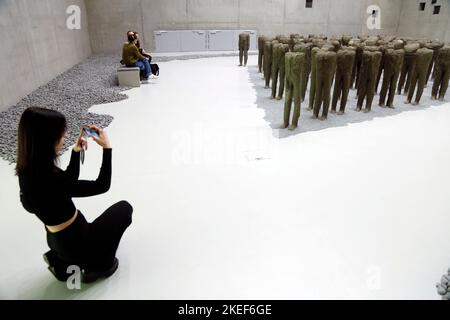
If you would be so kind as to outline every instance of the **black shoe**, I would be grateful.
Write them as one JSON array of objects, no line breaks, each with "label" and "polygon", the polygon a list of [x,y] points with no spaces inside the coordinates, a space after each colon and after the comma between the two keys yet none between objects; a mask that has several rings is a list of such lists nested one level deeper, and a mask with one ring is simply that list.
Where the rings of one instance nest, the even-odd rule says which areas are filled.
[{"label": "black shoe", "polygon": [[65,282],[68,279],[69,275],[66,271],[67,269],[67,265],[60,260],[56,255],[54,251],[51,250],[46,253],[42,256],[44,260],[48,266],[48,270],[54,275],[57,280]]},{"label": "black shoe", "polygon": [[83,272],[82,282],[85,283],[91,283],[101,278],[107,278],[113,274],[117,269],[119,264],[119,260],[116,258],[114,258],[114,261],[112,266],[108,269],[104,271],[96,272],[98,271],[87,271]]}]

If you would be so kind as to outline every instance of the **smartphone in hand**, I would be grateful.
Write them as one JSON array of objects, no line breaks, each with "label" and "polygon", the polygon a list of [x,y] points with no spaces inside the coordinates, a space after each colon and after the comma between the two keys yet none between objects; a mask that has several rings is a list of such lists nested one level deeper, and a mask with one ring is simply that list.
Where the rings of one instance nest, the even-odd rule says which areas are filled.
[{"label": "smartphone in hand", "polygon": [[94,129],[93,128],[91,129],[87,127],[84,127],[83,130],[87,137],[94,137],[98,139],[99,137],[99,136],[98,132]]}]

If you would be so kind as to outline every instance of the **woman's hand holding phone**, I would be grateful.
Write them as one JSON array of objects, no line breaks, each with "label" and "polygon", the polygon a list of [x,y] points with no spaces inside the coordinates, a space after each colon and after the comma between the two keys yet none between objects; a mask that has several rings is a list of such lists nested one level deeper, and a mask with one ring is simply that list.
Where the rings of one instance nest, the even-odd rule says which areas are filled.
[{"label": "woman's hand holding phone", "polygon": [[107,134],[105,130],[98,127],[94,125],[92,125],[88,127],[90,130],[95,130],[95,131],[98,135],[99,136],[92,135],[93,140],[104,149],[107,149],[111,148],[111,145]]}]

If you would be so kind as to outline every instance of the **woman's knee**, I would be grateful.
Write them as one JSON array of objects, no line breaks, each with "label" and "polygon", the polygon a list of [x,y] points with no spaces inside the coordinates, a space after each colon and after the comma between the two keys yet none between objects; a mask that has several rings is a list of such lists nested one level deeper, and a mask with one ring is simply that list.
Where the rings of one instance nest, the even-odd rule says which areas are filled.
[{"label": "woman's knee", "polygon": [[116,205],[120,207],[120,211],[126,216],[128,223],[128,225],[131,224],[132,220],[133,207],[131,205],[128,201],[123,200],[119,202]]}]

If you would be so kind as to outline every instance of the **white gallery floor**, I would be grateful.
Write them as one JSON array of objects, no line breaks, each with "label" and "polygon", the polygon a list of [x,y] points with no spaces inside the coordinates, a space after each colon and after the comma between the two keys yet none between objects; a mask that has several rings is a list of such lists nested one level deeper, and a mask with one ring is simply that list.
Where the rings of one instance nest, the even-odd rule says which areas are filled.
[{"label": "white gallery floor", "polygon": [[[382,109],[377,106],[379,97],[375,96],[373,112],[367,114],[354,112],[355,90],[350,93],[350,103],[344,116],[330,115],[327,121],[312,120],[304,102],[298,130],[291,132],[277,130],[282,121],[283,101],[271,100],[256,66],[257,56],[249,56],[249,67],[237,67],[237,57],[221,57],[160,63],[161,75],[150,83],[126,92],[130,99],[115,103],[95,106],[90,111],[115,116],[112,125],[107,129],[113,144],[113,180],[111,190],[105,195],[84,199],[74,199],[78,208],[90,221],[115,202],[126,199],[134,206],[133,223],[123,237],[117,255],[120,261],[119,269],[111,278],[71,291],[51,275],[41,257],[47,249],[44,226],[20,206],[17,176],[13,175],[13,166],[0,160],[1,198],[0,231],[0,299],[441,299],[434,287],[450,264],[450,104],[429,101],[431,82],[425,92],[421,106],[403,105],[404,96],[396,96],[397,109]],[[81,173],[82,178],[96,179],[100,164],[101,150],[91,143]],[[62,168],[68,163],[68,151],[61,159]]]}]

